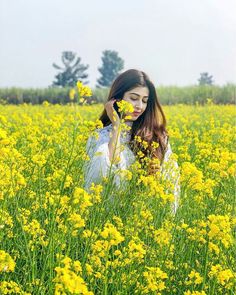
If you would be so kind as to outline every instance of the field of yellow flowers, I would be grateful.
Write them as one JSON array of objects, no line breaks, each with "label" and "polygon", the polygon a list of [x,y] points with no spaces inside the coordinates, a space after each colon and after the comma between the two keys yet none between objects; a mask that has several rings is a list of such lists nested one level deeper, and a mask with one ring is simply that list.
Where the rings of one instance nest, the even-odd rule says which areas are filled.
[{"label": "field of yellow flowers", "polygon": [[[161,188],[167,188],[172,185],[152,176],[147,176],[137,163],[122,175],[129,180],[129,186],[116,191],[109,183],[109,179],[104,179],[104,183],[92,186],[90,194],[83,189],[84,182],[83,165],[89,159],[84,148],[87,138],[95,129],[103,126],[97,119],[103,105],[89,106],[69,105],[65,106],[45,104],[41,106],[0,106],[0,294],[181,294],[186,295],[235,294],[235,270],[236,266],[235,243],[236,228],[235,203],[235,107],[210,104],[203,106],[190,106],[180,105],[163,107],[168,123],[171,147],[178,161],[181,173],[181,196],[180,205],[176,215],[171,215],[170,206],[173,196]],[[146,180],[138,185],[137,180],[141,178]]]}]

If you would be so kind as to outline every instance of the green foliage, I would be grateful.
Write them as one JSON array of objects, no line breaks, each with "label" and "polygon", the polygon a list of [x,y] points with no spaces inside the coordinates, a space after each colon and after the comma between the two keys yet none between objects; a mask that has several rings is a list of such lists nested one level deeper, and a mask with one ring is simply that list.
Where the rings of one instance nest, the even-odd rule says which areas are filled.
[{"label": "green foliage", "polygon": [[[162,105],[187,104],[191,105],[196,104],[204,105],[210,97],[215,104],[236,104],[236,84],[228,84],[223,86],[208,85],[179,87],[175,86],[159,86],[157,89],[157,94]],[[12,87],[14,88],[4,88],[0,89],[0,104],[21,104],[23,103],[40,104],[44,101],[47,101],[52,104],[66,104],[70,102],[69,95],[70,87],[58,88],[60,87],[40,89],[25,89]],[[92,89],[93,95],[88,101],[89,104],[96,103],[103,103],[107,100],[109,89],[108,87],[104,88],[98,88]]]},{"label": "green foliage", "polygon": [[104,52],[103,50],[102,62],[103,62],[102,66],[98,69],[101,74],[101,77],[97,80],[98,84],[97,87],[109,87],[113,81],[118,76],[120,71],[123,69],[124,65],[124,60],[119,57],[117,51],[106,50]]},{"label": "green foliage", "polygon": [[85,72],[88,68],[90,66],[81,64],[81,58],[79,57],[76,58],[76,54],[74,52],[68,51],[64,51],[61,58],[64,65],[64,67],[61,67],[53,63],[53,67],[61,71],[55,77],[55,82],[54,80],[52,86],[59,86],[64,87],[68,86],[73,87],[75,86],[78,80],[87,85],[88,81],[84,81],[88,76]]},{"label": "green foliage", "polygon": [[28,89],[18,88],[14,87],[12,88],[4,88],[0,89],[0,102],[3,104],[16,104],[29,103],[34,105],[43,103],[43,101],[47,101],[53,104],[59,103],[64,104],[69,102],[69,92],[70,88],[68,87],[60,88],[54,87],[56,88],[34,89],[30,88]]},{"label": "green foliage", "polygon": [[181,87],[173,86],[160,86],[157,88],[157,92],[159,99],[162,104],[169,105],[180,103],[183,104],[195,104],[197,103],[201,105],[205,104],[209,98],[216,104],[236,104],[236,84],[227,84],[223,86],[209,85],[205,85],[197,86],[197,85]]}]

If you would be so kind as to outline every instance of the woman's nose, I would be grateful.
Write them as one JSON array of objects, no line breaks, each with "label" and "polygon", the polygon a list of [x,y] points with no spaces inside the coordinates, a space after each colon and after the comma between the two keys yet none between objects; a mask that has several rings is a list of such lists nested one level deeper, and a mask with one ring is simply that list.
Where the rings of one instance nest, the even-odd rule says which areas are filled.
[{"label": "woman's nose", "polygon": [[142,101],[138,101],[136,104],[136,108],[141,109],[142,109]]}]

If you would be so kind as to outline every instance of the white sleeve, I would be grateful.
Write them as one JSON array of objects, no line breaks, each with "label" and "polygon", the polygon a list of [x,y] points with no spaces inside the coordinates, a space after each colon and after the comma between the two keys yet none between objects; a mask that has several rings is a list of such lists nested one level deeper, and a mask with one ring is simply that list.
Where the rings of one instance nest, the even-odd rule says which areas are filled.
[{"label": "white sleeve", "polygon": [[[85,180],[85,188],[88,189],[94,181],[94,184],[100,183],[104,177],[108,176],[110,168],[112,173],[118,168],[122,169],[126,169],[127,164],[123,152],[120,153],[120,162],[117,164],[111,164],[109,157],[109,150],[108,146],[110,139],[108,130],[104,130],[99,133],[98,139],[95,138],[95,136],[90,136],[87,142],[86,147],[86,151],[90,159],[85,165],[84,169],[85,175],[84,174]],[[119,179],[115,176],[115,180],[119,183]]]},{"label": "white sleeve", "polygon": [[162,166],[162,173],[165,179],[169,180],[173,185],[174,187],[173,191],[174,197],[174,202],[172,205],[172,210],[173,214],[175,214],[179,205],[180,193],[180,170],[177,162],[173,156],[173,154],[170,143],[168,142],[167,150],[165,154]]}]

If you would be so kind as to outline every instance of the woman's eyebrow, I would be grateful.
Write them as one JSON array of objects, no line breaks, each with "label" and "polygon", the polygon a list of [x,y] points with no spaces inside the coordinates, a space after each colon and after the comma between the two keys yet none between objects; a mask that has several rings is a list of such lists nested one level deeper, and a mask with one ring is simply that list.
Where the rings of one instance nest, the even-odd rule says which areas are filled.
[{"label": "woman's eyebrow", "polygon": [[[141,96],[139,94],[135,93],[131,93],[129,94],[134,94],[138,96]],[[144,98],[147,98],[149,96],[144,96]]]}]

